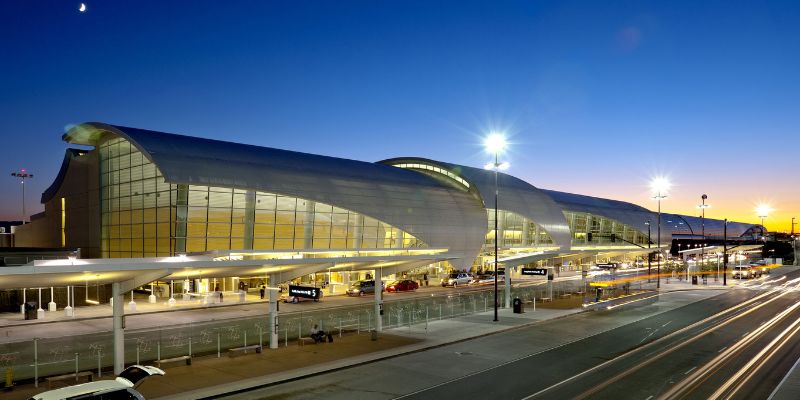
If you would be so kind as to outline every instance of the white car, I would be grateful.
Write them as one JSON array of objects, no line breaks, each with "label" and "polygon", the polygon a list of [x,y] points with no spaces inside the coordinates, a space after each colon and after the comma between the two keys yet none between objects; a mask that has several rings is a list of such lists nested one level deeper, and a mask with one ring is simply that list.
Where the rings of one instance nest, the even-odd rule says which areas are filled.
[{"label": "white car", "polygon": [[164,375],[164,371],[158,368],[150,366],[133,365],[127,368],[113,380],[104,380],[75,385],[47,391],[33,396],[29,400],[51,400],[74,399],[88,400],[111,399],[131,399],[144,400],[144,396],[133,388],[144,379],[154,375]]}]

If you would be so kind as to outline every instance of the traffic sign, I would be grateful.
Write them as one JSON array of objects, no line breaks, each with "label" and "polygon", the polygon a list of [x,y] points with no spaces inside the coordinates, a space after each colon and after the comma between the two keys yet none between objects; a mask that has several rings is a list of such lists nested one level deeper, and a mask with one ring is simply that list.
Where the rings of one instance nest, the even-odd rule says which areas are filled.
[{"label": "traffic sign", "polygon": [[521,270],[521,274],[523,275],[538,276],[546,276],[547,274],[547,269],[543,268],[522,268]]},{"label": "traffic sign", "polygon": [[320,288],[312,287],[305,287],[301,286],[289,285],[289,293],[288,291],[289,296],[299,297],[300,298],[319,299],[320,295]]}]

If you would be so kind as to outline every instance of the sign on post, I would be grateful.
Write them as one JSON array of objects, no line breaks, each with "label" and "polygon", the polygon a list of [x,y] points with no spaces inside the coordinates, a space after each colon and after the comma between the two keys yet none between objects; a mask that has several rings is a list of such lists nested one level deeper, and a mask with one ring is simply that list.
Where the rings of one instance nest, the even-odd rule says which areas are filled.
[{"label": "sign on post", "polygon": [[595,265],[598,266],[596,267],[603,269],[617,269],[619,265],[618,263],[599,263]]},{"label": "sign on post", "polygon": [[320,299],[321,289],[316,287],[307,287],[301,286],[289,285],[289,290],[288,295],[301,298],[316,299]]},{"label": "sign on post", "polygon": [[523,268],[521,269],[521,273],[522,275],[535,276],[546,276],[547,274],[547,269],[543,268]]}]

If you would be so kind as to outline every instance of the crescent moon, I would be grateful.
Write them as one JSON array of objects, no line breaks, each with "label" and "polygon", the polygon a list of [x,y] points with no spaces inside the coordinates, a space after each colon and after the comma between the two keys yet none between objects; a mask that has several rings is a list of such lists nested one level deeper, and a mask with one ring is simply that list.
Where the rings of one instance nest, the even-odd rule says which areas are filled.
[{"label": "crescent moon", "polygon": [[87,7],[85,3],[81,3],[79,9],[80,12],[85,12]]}]

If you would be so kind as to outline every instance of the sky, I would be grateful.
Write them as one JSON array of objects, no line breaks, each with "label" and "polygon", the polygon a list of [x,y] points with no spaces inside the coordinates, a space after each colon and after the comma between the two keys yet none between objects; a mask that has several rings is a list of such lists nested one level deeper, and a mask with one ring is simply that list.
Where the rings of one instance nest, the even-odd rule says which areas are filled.
[{"label": "sky", "polygon": [[501,157],[512,165],[508,172],[539,187],[627,201],[656,209],[647,184],[655,176],[667,176],[673,185],[662,205],[662,211],[698,215],[701,194],[708,194],[706,217],[759,223],[754,207],[764,201],[773,208],[765,223],[770,230],[789,230],[791,217],[800,217],[800,72],[800,1],[375,1],[177,1],[86,1],[86,12],[78,11],[80,2],[53,0],[6,0],[0,12],[0,165],[7,173],[0,181],[0,221],[21,218],[21,184],[9,173],[24,167],[35,175],[26,185],[28,213],[41,211],[40,194],[54,181],[67,146],[60,137],[71,124],[94,121],[368,161],[404,156],[417,156],[480,167],[491,158],[482,148],[482,138],[492,131],[506,132],[512,145]]}]

